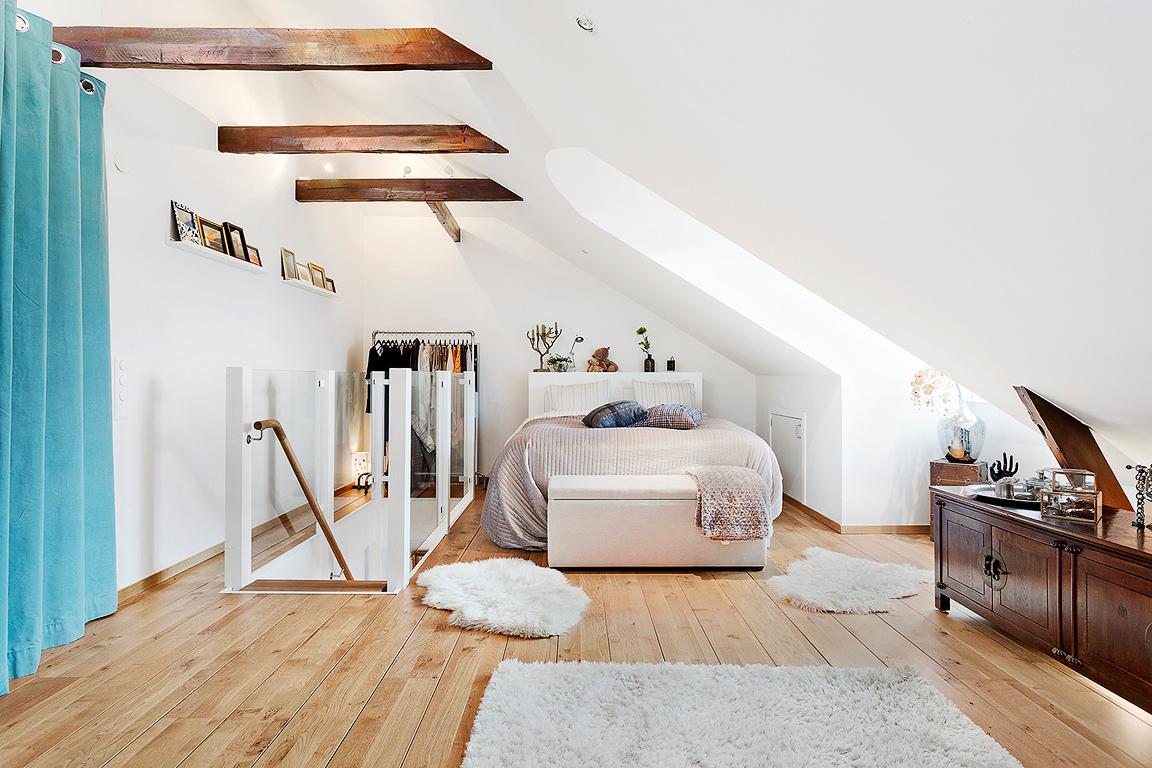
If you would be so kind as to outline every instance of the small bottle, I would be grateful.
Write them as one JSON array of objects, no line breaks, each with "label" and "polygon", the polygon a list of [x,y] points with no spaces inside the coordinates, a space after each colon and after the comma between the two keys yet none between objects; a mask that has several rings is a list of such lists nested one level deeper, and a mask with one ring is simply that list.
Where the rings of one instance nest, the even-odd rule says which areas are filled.
[{"label": "small bottle", "polygon": [[674,356],[670,356],[666,364],[666,370],[673,373],[676,369],[676,362]]}]

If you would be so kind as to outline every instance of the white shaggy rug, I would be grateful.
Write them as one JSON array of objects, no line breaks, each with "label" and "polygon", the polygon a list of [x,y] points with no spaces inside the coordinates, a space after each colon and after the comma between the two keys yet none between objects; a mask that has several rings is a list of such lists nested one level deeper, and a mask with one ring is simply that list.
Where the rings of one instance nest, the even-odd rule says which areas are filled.
[{"label": "white shaggy rug", "polygon": [[887,612],[889,599],[911,596],[919,592],[921,582],[932,582],[934,576],[931,571],[904,564],[883,563],[852,557],[817,547],[804,550],[805,559],[792,563],[785,574],[769,578],[766,582],[775,592],[797,606],[808,610],[842,613],[862,613]]},{"label": "white shaggy rug", "polygon": [[479,561],[441,565],[422,572],[417,579],[417,584],[428,589],[422,601],[429,606],[453,611],[449,621],[454,626],[528,638],[543,637],[562,634],[578,623],[589,601],[583,590],[570,584],[562,573],[554,569],[540,567],[530,561],[517,558],[493,558]]},{"label": "white shaggy rug", "polygon": [[479,708],[462,768],[624,768],[744,768],[748,766],[786,768],[1021,768],[1015,759],[912,670],[714,665],[561,663],[537,665],[505,660],[495,671]]}]

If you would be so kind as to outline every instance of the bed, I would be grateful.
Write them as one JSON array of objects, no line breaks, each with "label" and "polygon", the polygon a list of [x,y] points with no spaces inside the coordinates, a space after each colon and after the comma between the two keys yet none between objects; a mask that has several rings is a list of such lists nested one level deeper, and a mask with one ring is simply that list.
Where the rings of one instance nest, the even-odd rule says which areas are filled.
[{"label": "bed", "polygon": [[690,465],[728,465],[748,467],[761,475],[770,486],[770,519],[776,519],[782,506],[782,484],[776,459],[766,442],[756,434],[725,419],[708,417],[694,430],[642,428],[590,429],[580,422],[588,403],[568,402],[569,408],[557,408],[555,399],[549,400],[550,386],[595,383],[600,387],[593,399],[638,399],[632,382],[641,381],[692,387],[697,404],[704,405],[700,374],[688,373],[646,374],[625,372],[610,374],[529,374],[529,416],[510,438],[493,465],[482,515],[482,527],[494,543],[502,547],[535,550],[547,549],[547,491],[550,478],[556,475],[677,475]]}]

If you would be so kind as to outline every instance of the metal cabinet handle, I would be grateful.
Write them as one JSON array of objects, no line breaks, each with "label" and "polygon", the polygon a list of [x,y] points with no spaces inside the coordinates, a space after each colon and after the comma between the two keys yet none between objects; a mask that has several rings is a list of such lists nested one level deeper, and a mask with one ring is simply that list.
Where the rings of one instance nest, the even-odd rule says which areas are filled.
[{"label": "metal cabinet handle", "polygon": [[1002,569],[1003,563],[997,558],[992,560],[991,569],[991,578],[995,581],[999,581],[1002,575],[1007,575],[1007,571]]},{"label": "metal cabinet handle", "polygon": [[983,572],[985,576],[992,577],[992,571],[991,569],[994,558],[992,554],[987,554],[984,558]]}]

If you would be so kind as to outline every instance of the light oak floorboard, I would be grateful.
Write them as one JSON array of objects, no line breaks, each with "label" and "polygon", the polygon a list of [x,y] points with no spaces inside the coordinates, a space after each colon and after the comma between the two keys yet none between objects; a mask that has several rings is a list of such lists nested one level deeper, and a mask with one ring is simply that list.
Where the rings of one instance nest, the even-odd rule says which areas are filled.
[{"label": "light oak floorboard", "polygon": [[[461,630],[448,623],[448,613],[425,607],[415,585],[396,596],[223,595],[220,556],[136,595],[115,615],[90,623],[84,639],[46,653],[40,673],[14,682],[9,696],[0,699],[0,765],[57,766],[393,766],[459,766],[485,686],[498,662],[608,661],[912,667],[1027,766],[1152,768],[1152,715],[1083,678],[1046,655],[1005,636],[962,607],[945,614],[934,609],[928,588],[882,614],[847,616],[804,612],[775,596],[765,579],[783,570],[812,545],[859,557],[930,567],[933,551],[928,537],[911,535],[838,535],[787,503],[763,572],[572,571],[568,578],[588,593],[591,602],[580,624],[559,638],[521,639]],[[543,565],[544,554],[501,550],[479,530],[480,496],[424,565],[498,557],[525,557]]]}]

